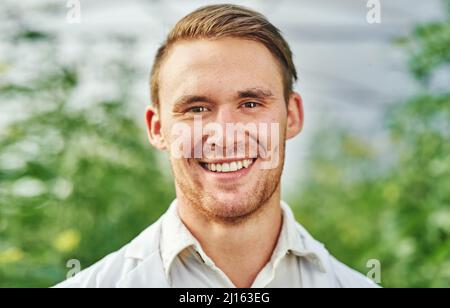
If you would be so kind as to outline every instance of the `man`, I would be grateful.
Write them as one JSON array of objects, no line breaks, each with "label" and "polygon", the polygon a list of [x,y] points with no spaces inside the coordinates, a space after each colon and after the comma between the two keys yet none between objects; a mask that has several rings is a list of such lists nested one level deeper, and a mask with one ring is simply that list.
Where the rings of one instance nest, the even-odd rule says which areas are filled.
[{"label": "man", "polygon": [[297,76],[290,48],[277,29],[262,15],[246,8],[233,5],[214,5],[201,8],[179,21],[157,53],[151,75],[152,106],[148,108],[146,115],[150,143],[158,149],[168,153],[175,181],[177,198],[162,217],[129,244],[73,278],[59,285],[61,287],[373,287],[377,285],[336,260],[296,222],[290,208],[280,200],[280,180],[284,163],[285,141],[296,136],[302,130],[303,120],[302,98],[292,90]]}]

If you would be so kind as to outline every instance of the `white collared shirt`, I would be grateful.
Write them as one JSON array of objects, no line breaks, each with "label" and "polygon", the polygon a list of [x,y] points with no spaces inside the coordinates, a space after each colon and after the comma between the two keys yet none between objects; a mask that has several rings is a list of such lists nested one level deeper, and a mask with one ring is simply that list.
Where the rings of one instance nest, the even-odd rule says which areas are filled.
[{"label": "white collared shirt", "polygon": [[[211,287],[226,288],[233,288],[234,284],[230,280],[214,263],[206,254],[197,240],[189,231],[178,216],[176,199],[165,214],[156,222],[125,247],[72,278],[58,285],[57,287],[172,287],[205,288]],[[341,263],[329,254],[322,244],[313,239],[306,230],[297,223],[289,206],[282,201],[283,223],[278,242],[270,260],[257,276],[252,286],[254,288],[270,288],[287,287],[298,288],[325,287],[329,288],[340,287],[378,287],[372,281]]]}]

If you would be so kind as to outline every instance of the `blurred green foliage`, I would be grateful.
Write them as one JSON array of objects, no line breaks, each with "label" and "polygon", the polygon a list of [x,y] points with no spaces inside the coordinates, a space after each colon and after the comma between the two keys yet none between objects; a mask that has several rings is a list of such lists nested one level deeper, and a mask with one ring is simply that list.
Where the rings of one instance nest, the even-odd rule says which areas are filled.
[{"label": "blurred green foliage", "polygon": [[24,122],[18,122],[10,126],[0,144],[2,156],[14,164],[13,169],[4,164],[0,170],[1,192],[0,223],[2,227],[0,239],[0,286],[48,286],[64,278],[67,271],[65,263],[70,259],[78,259],[82,265],[89,265],[128,242],[159,217],[170,201],[170,189],[158,169],[154,155],[150,149],[142,131],[133,121],[123,116],[123,102],[102,102],[88,110],[77,112],[64,110],[64,105],[46,112],[33,115]]},{"label": "blurred green foliage", "polygon": [[389,137],[389,153],[382,158],[372,139],[344,128],[330,131],[327,127],[317,135],[309,170],[304,171],[309,177],[300,193],[291,197],[291,203],[296,205],[295,210],[298,218],[316,238],[324,242],[335,256],[363,273],[369,272],[370,268],[366,266],[369,259],[378,259],[381,263],[381,284],[386,287],[450,287],[450,94],[448,84],[445,90],[433,90],[430,77],[437,69],[444,69],[448,79],[450,59],[450,21],[419,26],[411,37],[402,40],[406,49],[410,54],[411,73],[422,83],[423,93],[387,110],[385,127]]},{"label": "blurred green foliage", "polygon": [[[17,120],[0,129],[0,287],[48,287],[64,279],[67,272],[66,264],[69,259],[78,259],[84,268],[128,242],[164,212],[174,195],[172,184],[160,170],[158,157],[148,144],[144,130],[129,113],[130,88],[135,72],[125,54],[107,64],[108,69],[114,68],[116,75],[108,75],[108,80],[114,80],[119,91],[107,99],[95,99],[84,107],[75,108],[69,103],[78,97],[83,61],[69,63],[59,59],[57,46],[62,45],[58,34],[33,29],[18,21],[14,32],[2,33],[2,40],[8,41],[15,50],[24,49],[41,53],[40,66],[29,68],[26,80],[10,77],[9,72],[22,69],[20,56],[16,61],[0,57],[0,101],[20,105]],[[449,22],[419,26],[409,39],[403,40],[410,54],[411,73],[423,83],[424,93],[387,111],[386,121],[391,151],[389,157],[381,157],[369,140],[345,128],[329,130],[326,126],[316,137],[309,169],[300,171],[309,175],[304,186],[290,200],[300,221],[340,259],[362,272],[367,272],[366,263],[369,259],[381,260],[382,285],[388,287],[450,287],[450,144],[449,140],[450,106],[450,92],[429,90],[430,77],[434,71],[449,65]],[[110,38],[126,50],[132,48],[129,40]]]}]

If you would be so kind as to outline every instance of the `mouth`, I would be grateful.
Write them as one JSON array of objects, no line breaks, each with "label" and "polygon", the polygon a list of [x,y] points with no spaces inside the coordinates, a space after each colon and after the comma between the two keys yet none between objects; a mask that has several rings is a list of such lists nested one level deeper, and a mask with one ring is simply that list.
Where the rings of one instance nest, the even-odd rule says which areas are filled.
[{"label": "mouth", "polygon": [[248,158],[244,159],[234,159],[220,160],[208,162],[202,161],[197,161],[200,167],[209,175],[219,179],[228,180],[237,179],[242,177],[249,173],[252,168],[257,160],[257,158]]},{"label": "mouth", "polygon": [[250,166],[256,161],[256,157],[255,159],[251,159],[231,160],[223,162],[199,162],[203,169],[207,171],[218,173],[229,173],[236,172],[240,170],[250,168]]}]

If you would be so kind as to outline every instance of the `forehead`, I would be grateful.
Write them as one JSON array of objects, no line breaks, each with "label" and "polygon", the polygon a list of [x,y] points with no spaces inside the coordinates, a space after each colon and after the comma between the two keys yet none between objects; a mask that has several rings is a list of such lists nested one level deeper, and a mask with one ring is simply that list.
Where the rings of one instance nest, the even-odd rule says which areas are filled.
[{"label": "forehead", "polygon": [[241,89],[250,88],[266,88],[271,90],[276,97],[283,95],[283,88],[281,70],[276,59],[264,45],[258,42],[233,38],[225,38],[214,40],[195,40],[178,42],[170,48],[169,52],[161,68],[159,79],[160,99],[163,105],[173,103],[176,98],[182,95],[190,95],[231,96]]}]

